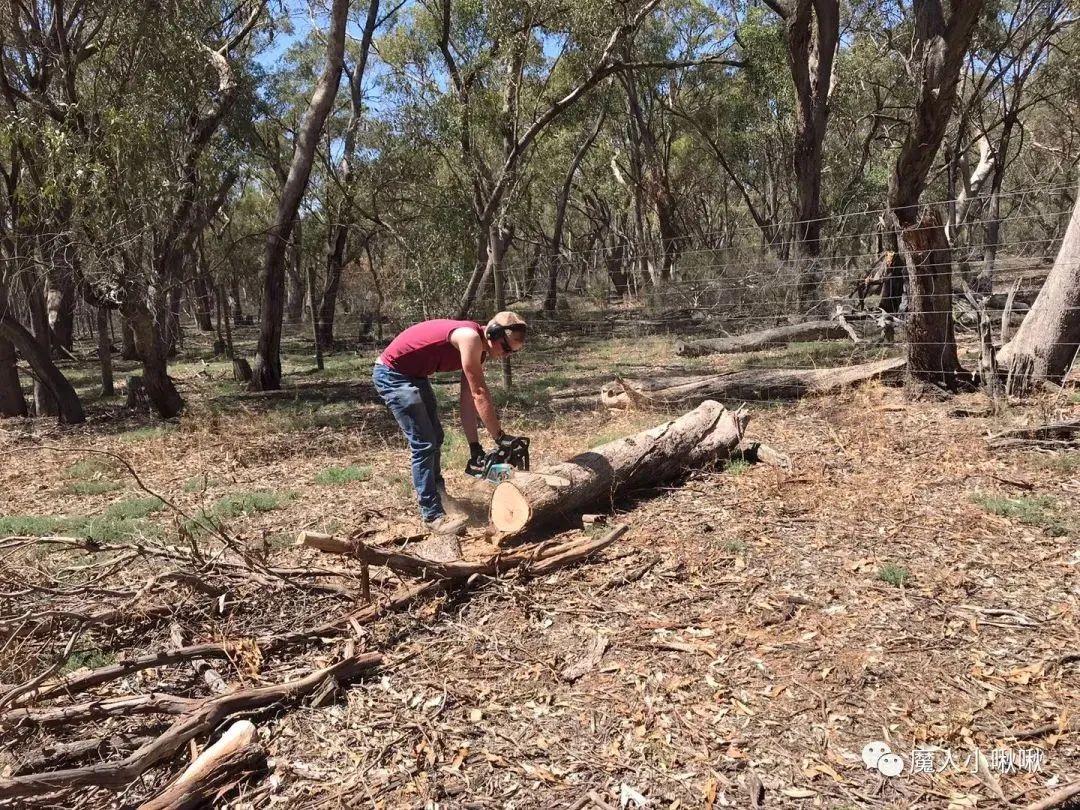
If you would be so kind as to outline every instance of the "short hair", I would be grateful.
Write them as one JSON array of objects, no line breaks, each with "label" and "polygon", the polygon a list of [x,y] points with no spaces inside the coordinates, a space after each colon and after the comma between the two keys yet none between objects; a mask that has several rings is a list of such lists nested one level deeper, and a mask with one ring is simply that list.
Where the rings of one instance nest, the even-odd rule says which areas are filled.
[{"label": "short hair", "polygon": [[503,326],[519,325],[524,327],[527,326],[526,322],[516,313],[512,311],[502,311],[493,316],[491,323],[496,323]]}]

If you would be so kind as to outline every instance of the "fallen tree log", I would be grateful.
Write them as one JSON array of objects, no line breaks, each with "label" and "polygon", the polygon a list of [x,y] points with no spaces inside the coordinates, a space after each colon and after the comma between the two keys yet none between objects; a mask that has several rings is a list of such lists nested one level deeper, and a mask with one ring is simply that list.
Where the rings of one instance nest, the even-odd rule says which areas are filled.
[{"label": "fallen tree log", "polygon": [[300,532],[299,543],[325,552],[353,556],[372,565],[383,565],[403,573],[435,580],[454,581],[467,580],[474,576],[494,576],[519,567],[526,567],[530,573],[544,573],[580,560],[611,544],[627,531],[627,525],[619,525],[599,538],[581,538],[560,544],[542,544],[536,547],[520,548],[502,552],[480,561],[457,560],[444,562],[432,561],[402,552],[369,546],[359,541],[349,540],[315,532]]},{"label": "fallen tree log", "polygon": [[814,369],[752,369],[724,374],[702,376],[666,387],[646,386],[630,380],[621,380],[605,385],[601,391],[602,403],[609,408],[637,407],[644,408],[691,407],[707,400],[743,401],[793,400],[808,396],[833,393],[847,386],[875,379],[896,376],[905,365],[905,358],[890,358],[881,361],[845,367]]},{"label": "fallen tree log", "polygon": [[763,349],[781,347],[793,342],[840,339],[850,339],[849,329],[835,320],[820,320],[783,326],[721,338],[676,342],[675,353],[686,358],[713,354],[725,354],[758,351]]},{"label": "fallen tree log", "polygon": [[605,498],[611,499],[621,490],[645,483],[652,486],[675,477],[685,469],[703,466],[728,457],[741,440],[749,417],[745,411],[727,411],[719,402],[706,401],[694,410],[674,420],[636,435],[615,441],[534,472],[518,472],[495,488],[490,505],[490,523],[502,532],[515,533],[566,514]]},{"label": "fallen tree log", "polygon": [[316,691],[330,678],[344,684],[380,664],[381,654],[371,653],[347,658],[329,667],[315,671],[302,678],[275,685],[244,689],[200,701],[195,709],[180,718],[165,732],[144,745],[122,760],[57,771],[28,774],[0,779],[0,800],[20,798],[84,786],[123,787],[153,766],[167,759],[196,736],[207,734],[232,714],[260,710],[281,702],[294,702]]},{"label": "fallen tree log", "polygon": [[256,737],[256,728],[249,720],[241,720],[234,723],[215,743],[204,750],[178,778],[156,797],[140,806],[139,810],[186,810],[210,805],[226,790],[230,788],[244,777],[266,769],[266,754]]}]

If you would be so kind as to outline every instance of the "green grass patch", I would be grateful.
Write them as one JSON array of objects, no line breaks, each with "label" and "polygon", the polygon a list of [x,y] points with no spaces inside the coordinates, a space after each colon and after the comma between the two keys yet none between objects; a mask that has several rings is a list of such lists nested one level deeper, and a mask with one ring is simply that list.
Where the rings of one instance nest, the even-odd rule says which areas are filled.
[{"label": "green grass patch", "polygon": [[266,491],[252,491],[254,492],[237,493],[225,496],[218,500],[214,505],[211,512],[212,516],[224,519],[230,519],[241,516],[247,516],[263,512],[273,511],[282,507],[297,496],[293,493],[277,493]]},{"label": "green grass patch", "polygon": [[320,471],[314,478],[314,483],[321,485],[342,485],[357,481],[367,481],[371,479],[372,472],[370,467],[350,465],[342,467],[333,466]]},{"label": "green grass patch", "polygon": [[165,425],[161,426],[148,427],[129,430],[118,434],[117,438],[124,442],[140,442],[153,440],[162,438],[175,431],[176,429],[174,425]]},{"label": "green grass patch", "polygon": [[283,532],[272,534],[266,537],[265,542],[266,546],[271,552],[294,546],[296,542],[296,535]]},{"label": "green grass patch", "polygon": [[733,476],[740,476],[747,472],[751,468],[751,464],[744,460],[740,459],[729,462],[725,465],[724,470],[727,473]]},{"label": "green grass patch", "polygon": [[882,566],[878,572],[878,578],[883,581],[896,587],[903,587],[910,580],[910,575],[906,568],[900,565],[889,563]]},{"label": "green grass patch", "polygon": [[747,545],[744,541],[736,540],[725,542],[724,549],[730,553],[742,553],[746,551]]},{"label": "green grass patch", "polygon": [[104,514],[105,519],[126,520],[132,520],[144,518],[163,509],[165,505],[161,499],[156,497],[141,497],[127,499],[113,503],[106,510]]},{"label": "green grass patch", "polygon": [[296,432],[328,428],[341,429],[351,426],[357,417],[355,403],[347,402],[323,404],[292,403],[287,407],[276,411],[272,416],[272,420],[278,429],[287,432]]},{"label": "green grass patch", "polygon": [[0,518],[0,536],[29,536],[33,537],[64,536],[87,537],[106,542],[128,540],[141,537],[151,537],[160,533],[161,528],[152,522],[140,519],[132,519],[114,515],[92,516],[42,516],[21,515]]},{"label": "green grass patch", "polygon": [[72,479],[83,480],[92,480],[114,473],[113,465],[106,461],[99,459],[88,459],[71,464],[65,471],[65,476]]},{"label": "green grass patch", "polygon": [[76,481],[68,482],[64,487],[64,492],[77,495],[98,495],[118,490],[122,488],[121,484],[108,480],[92,480],[90,481]]},{"label": "green grass patch", "polygon": [[183,491],[190,494],[204,492],[212,486],[216,485],[218,482],[210,478],[207,474],[203,473],[192,477],[187,480],[183,487]]},{"label": "green grass patch", "polygon": [[1066,534],[1067,530],[1058,512],[1058,505],[1054,499],[1046,496],[1023,496],[1012,498],[979,494],[973,494],[970,499],[990,513],[1016,520],[1023,524],[1046,529],[1051,535],[1058,536]]},{"label": "green grass patch", "polygon": [[89,649],[91,650],[76,651],[70,654],[59,671],[62,676],[80,669],[95,669],[113,664],[116,659],[114,654],[98,649]]},{"label": "green grass patch", "polygon": [[414,499],[414,492],[410,476],[401,473],[391,475],[388,480],[398,494],[405,499]]},{"label": "green grass patch", "polygon": [[201,510],[199,514],[184,524],[184,529],[194,535],[205,534],[224,521],[270,511],[282,508],[290,501],[297,497],[296,493],[288,492],[278,493],[266,491],[253,491],[227,495],[217,500],[209,510]]}]

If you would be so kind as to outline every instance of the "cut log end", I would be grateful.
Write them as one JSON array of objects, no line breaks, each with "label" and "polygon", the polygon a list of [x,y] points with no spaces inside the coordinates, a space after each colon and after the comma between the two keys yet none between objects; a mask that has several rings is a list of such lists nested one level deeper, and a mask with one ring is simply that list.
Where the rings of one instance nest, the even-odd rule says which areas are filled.
[{"label": "cut log end", "polygon": [[490,519],[493,526],[499,531],[511,533],[520,531],[528,524],[533,512],[528,501],[511,479],[498,484],[493,494],[490,509]]}]

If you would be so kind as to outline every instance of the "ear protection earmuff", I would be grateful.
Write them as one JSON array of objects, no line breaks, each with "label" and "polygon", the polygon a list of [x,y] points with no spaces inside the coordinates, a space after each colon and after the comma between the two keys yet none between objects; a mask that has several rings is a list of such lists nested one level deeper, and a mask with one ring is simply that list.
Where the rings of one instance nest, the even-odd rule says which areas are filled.
[{"label": "ear protection earmuff", "polygon": [[503,325],[495,323],[491,323],[486,327],[485,334],[488,340],[492,342],[498,341],[504,338],[507,332],[518,332],[525,333],[528,327],[524,324],[517,324]]}]

